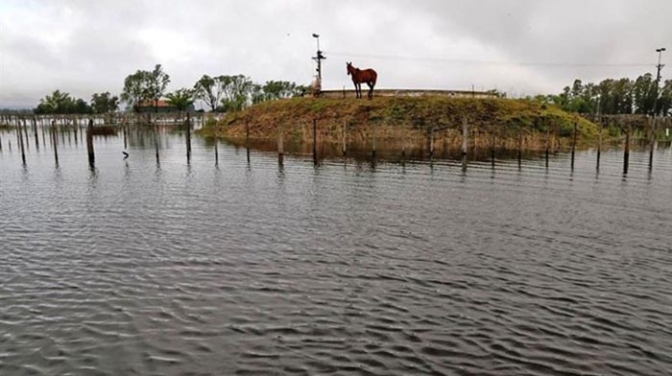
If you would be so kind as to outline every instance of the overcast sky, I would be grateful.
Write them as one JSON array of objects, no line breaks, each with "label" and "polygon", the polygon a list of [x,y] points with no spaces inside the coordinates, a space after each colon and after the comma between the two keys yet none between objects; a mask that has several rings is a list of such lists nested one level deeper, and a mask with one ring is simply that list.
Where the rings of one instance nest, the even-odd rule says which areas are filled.
[{"label": "overcast sky", "polygon": [[114,0],[0,0],[0,107],[34,107],[43,96],[57,89],[88,100],[93,92],[121,93],[124,78],[139,69],[151,70],[158,62],[171,77],[170,90],[192,86],[202,75],[243,74],[258,82],[269,80],[288,80],[307,85],[312,79],[315,67],[311,57],[315,54],[316,41],[310,34],[319,33],[321,47],[327,57],[323,69],[323,87],[337,89],[353,85],[346,74],[345,61],[351,61],[360,68],[373,67],[379,72],[379,88],[491,89],[495,88],[516,95],[558,92],[576,78],[596,82],[607,77],[633,77],[646,72],[654,73],[657,60],[656,48],[669,47],[672,54],[672,1],[666,0],[267,0],[228,1]]}]

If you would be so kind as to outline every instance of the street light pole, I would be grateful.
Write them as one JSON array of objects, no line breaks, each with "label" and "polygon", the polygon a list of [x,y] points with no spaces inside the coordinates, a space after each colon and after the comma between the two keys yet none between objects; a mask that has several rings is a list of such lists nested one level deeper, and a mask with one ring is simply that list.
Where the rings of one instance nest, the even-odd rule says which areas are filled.
[{"label": "street light pole", "polygon": [[666,51],[666,48],[659,48],[655,50],[659,55],[657,68],[656,87],[656,95],[654,103],[654,107],[652,113],[650,134],[650,145],[649,166],[649,170],[652,170],[653,166],[653,157],[655,149],[655,135],[656,121],[655,117],[657,113],[660,94],[659,92],[660,88],[661,71],[664,66],[661,62],[662,56],[662,52]]},{"label": "street light pole", "polygon": [[320,51],[319,40],[319,35],[314,33],[313,36],[315,39],[316,37],[317,45],[317,49],[318,53]]},{"label": "street light pole", "polygon": [[653,115],[654,117],[657,110],[659,94],[659,89],[660,91],[659,85],[661,77],[661,72],[662,68],[666,65],[662,64],[661,63],[662,56],[662,52],[666,51],[666,48],[659,48],[655,50],[657,51],[659,55],[657,68],[656,87],[656,99],[654,103]]},{"label": "street light pole", "polygon": [[662,52],[666,51],[666,48],[660,48],[655,51],[659,53],[659,56],[657,68],[657,75],[656,82],[658,86],[661,78],[661,72],[662,68],[666,65],[662,64],[661,65]]},{"label": "street light pole", "polygon": [[319,40],[319,35],[315,33],[311,34],[317,41],[317,52],[316,57],[312,58],[317,62],[317,66],[318,82],[321,88],[322,73],[321,68],[321,62],[322,60],[326,60],[326,57],[325,57],[320,49]]}]

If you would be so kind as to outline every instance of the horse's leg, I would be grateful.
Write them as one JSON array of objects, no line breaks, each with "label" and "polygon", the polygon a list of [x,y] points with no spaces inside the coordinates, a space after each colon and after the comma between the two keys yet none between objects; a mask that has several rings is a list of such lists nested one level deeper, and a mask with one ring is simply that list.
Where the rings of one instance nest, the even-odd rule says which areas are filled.
[{"label": "horse's leg", "polygon": [[356,98],[358,98],[358,92],[357,83],[353,81],[354,86],[355,90]]},{"label": "horse's leg", "polygon": [[368,87],[369,85],[369,90],[368,95],[367,95],[369,99],[372,99],[373,95],[374,84],[370,82],[367,82]]},{"label": "horse's leg", "polygon": [[356,83],[355,86],[356,94],[356,98],[360,98],[361,94],[361,83]]}]

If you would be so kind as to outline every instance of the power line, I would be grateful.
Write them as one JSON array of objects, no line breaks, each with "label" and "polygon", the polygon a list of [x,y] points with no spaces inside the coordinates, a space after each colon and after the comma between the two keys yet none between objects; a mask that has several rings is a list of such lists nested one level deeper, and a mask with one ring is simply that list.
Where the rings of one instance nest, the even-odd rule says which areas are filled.
[{"label": "power line", "polygon": [[444,58],[391,55],[367,54],[358,54],[339,52],[329,52],[331,56],[379,59],[422,61],[432,61],[452,64],[473,65],[515,66],[535,66],[558,67],[647,67],[652,65],[649,63],[569,63],[547,62],[512,62],[488,60],[479,60],[457,59]]}]

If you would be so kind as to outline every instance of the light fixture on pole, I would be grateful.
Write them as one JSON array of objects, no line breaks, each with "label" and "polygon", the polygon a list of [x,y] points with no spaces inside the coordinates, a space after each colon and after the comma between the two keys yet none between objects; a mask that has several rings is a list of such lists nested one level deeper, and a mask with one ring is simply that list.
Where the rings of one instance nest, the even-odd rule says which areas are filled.
[{"label": "light fixture on pole", "polygon": [[317,49],[319,52],[320,47],[319,49],[319,35],[315,33],[313,33],[312,36],[314,38],[316,38],[317,42]]}]

